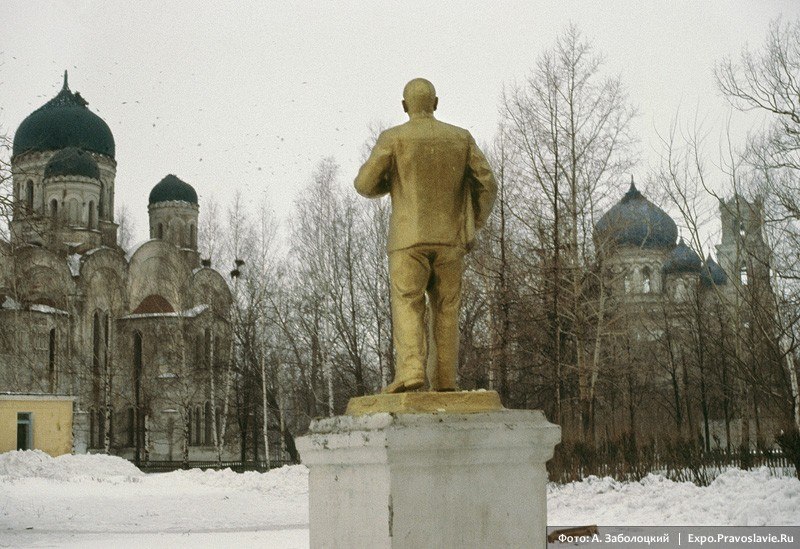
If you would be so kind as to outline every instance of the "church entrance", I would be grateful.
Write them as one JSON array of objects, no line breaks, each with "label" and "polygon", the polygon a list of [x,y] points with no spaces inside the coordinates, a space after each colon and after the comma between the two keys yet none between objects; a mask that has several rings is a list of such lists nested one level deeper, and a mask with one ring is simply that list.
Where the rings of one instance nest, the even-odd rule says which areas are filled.
[{"label": "church entrance", "polygon": [[28,450],[32,449],[32,414],[29,412],[18,412],[17,417],[17,450]]}]

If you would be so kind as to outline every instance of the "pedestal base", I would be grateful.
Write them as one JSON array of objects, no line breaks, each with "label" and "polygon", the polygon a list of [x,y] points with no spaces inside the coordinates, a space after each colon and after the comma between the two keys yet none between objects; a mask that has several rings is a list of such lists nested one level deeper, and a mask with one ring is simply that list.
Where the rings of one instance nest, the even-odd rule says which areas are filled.
[{"label": "pedestal base", "polygon": [[303,462],[309,467],[310,533],[312,548],[427,548],[546,547],[546,461],[552,457],[554,447],[560,440],[560,428],[548,422],[540,411],[503,410],[463,414],[457,413],[398,414],[380,413],[358,416],[343,416],[313,421],[308,435],[297,440]]},{"label": "pedestal base", "polygon": [[498,411],[503,409],[498,393],[494,391],[483,391],[433,392],[409,392],[394,394],[381,394],[351,398],[346,409],[346,415],[354,416],[384,412],[399,414],[404,413],[420,414],[425,413],[471,413],[493,411]]}]

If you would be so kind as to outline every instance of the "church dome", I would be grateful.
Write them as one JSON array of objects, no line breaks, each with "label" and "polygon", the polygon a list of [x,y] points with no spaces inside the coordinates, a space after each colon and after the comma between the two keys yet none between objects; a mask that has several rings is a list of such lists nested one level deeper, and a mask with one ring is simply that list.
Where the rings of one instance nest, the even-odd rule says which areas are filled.
[{"label": "church dome", "polygon": [[197,205],[198,201],[197,193],[194,188],[174,175],[169,174],[160,181],[151,191],[149,197],[149,204],[172,201],[182,201]]},{"label": "church dome", "polygon": [[674,246],[677,236],[677,226],[667,213],[650,202],[637,190],[632,179],[630,188],[620,201],[601,217],[595,227],[595,240],[599,242],[612,241],[619,245],[626,245],[647,248],[669,248]]},{"label": "church dome", "polygon": [[46,166],[44,172],[44,178],[59,176],[80,176],[87,177],[98,180],[100,179],[100,173],[98,165],[89,152],[73,147],[68,147],[58,152],[50,158]]},{"label": "church dome", "polygon": [[686,245],[682,237],[679,242],[672,251],[661,269],[665,274],[696,273],[700,272],[702,261],[696,252]]},{"label": "church dome", "polygon": [[705,287],[726,285],[728,280],[727,274],[725,272],[709,255],[701,272],[701,282]]},{"label": "church dome", "polygon": [[13,143],[13,156],[30,151],[45,151],[58,150],[68,147],[75,147],[101,154],[114,158],[115,152],[114,138],[109,127],[102,119],[87,108],[87,103],[80,94],[71,92],[67,83],[67,75],[65,71],[63,88],[55,97],[25,118],[16,131]]}]

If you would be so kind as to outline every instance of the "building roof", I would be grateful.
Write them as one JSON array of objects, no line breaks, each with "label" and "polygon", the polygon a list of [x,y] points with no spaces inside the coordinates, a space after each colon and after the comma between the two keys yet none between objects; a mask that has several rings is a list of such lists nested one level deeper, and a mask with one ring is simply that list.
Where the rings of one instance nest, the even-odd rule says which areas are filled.
[{"label": "building roof", "polygon": [[67,147],[57,152],[48,162],[43,173],[45,178],[59,176],[80,176],[87,177],[98,180],[100,179],[100,172],[97,162],[92,158],[91,153],[76,147]]},{"label": "building roof", "polygon": [[728,281],[727,275],[720,265],[712,259],[709,254],[701,271],[700,277],[702,285],[709,287],[713,285],[717,286],[726,285]]},{"label": "building roof", "polygon": [[128,320],[150,318],[195,318],[211,308],[208,304],[200,304],[189,309],[180,311],[156,312],[152,312],[148,313],[144,312],[135,312],[120,318],[122,320]]},{"label": "building roof", "polygon": [[197,193],[193,187],[172,174],[170,174],[165,177],[156,185],[152,189],[149,196],[149,204],[172,201],[182,201],[197,205],[198,201]]},{"label": "building roof", "polygon": [[40,400],[51,401],[73,401],[77,400],[77,396],[49,393],[37,393],[15,392],[0,392],[0,400],[13,401],[36,401]]},{"label": "building roof", "polygon": [[155,294],[151,294],[144,298],[137,308],[133,312],[133,314],[143,314],[166,313],[174,312],[174,309],[170,303],[162,296]]},{"label": "building roof", "polygon": [[688,246],[687,247],[682,237],[679,242],[672,251],[662,267],[662,271],[666,274],[695,273],[700,273],[702,262],[698,254]]},{"label": "building roof", "polygon": [[668,214],[645,198],[636,188],[632,178],[630,188],[622,199],[600,218],[595,227],[595,240],[600,243],[613,242],[619,245],[625,245],[646,248],[670,248],[675,245],[677,237],[677,226]]},{"label": "building roof", "polygon": [[87,108],[88,103],[77,93],[71,92],[68,86],[67,74],[65,70],[63,88],[55,97],[25,118],[16,131],[13,143],[13,156],[30,151],[47,151],[58,150],[68,147],[76,147],[115,158],[115,142],[109,126],[98,116]]}]

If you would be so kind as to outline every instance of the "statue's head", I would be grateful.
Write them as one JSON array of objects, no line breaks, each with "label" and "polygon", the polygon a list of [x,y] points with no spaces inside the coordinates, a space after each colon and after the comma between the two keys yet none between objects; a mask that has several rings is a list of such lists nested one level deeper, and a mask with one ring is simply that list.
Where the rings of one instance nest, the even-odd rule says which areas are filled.
[{"label": "statue's head", "polygon": [[421,113],[431,113],[436,110],[438,103],[434,86],[430,81],[422,78],[416,78],[407,83],[404,89],[402,102],[404,111],[410,114]]}]

